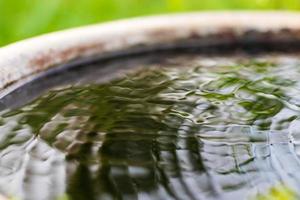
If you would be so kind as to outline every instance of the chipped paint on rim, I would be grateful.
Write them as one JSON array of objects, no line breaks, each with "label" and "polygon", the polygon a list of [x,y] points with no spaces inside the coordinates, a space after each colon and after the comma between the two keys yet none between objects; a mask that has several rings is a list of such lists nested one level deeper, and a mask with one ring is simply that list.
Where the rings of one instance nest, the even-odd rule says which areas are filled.
[{"label": "chipped paint on rim", "polygon": [[[192,37],[203,38],[212,35],[216,35],[229,34],[232,40],[238,37],[243,37],[249,29],[262,34],[271,32],[275,33],[284,30],[292,30],[294,38],[300,39],[300,14],[287,12],[210,12],[208,13],[198,13],[145,17],[118,21],[68,30],[44,35],[12,44],[6,47],[0,48],[0,89],[2,89],[7,85],[39,72],[69,61],[76,59],[81,58],[128,49],[137,46],[147,46],[173,43],[177,41],[185,41]],[[280,37],[284,37],[284,33],[273,38],[275,40]],[[219,36],[214,38],[218,40]]]}]

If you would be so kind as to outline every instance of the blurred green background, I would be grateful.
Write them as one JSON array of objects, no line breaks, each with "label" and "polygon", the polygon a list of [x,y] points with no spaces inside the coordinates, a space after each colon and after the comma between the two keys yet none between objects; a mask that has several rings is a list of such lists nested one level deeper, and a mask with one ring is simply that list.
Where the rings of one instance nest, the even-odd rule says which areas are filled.
[{"label": "blurred green background", "polygon": [[300,0],[0,0],[0,46],[22,39],[49,32],[82,25],[106,21],[123,18],[145,15],[150,15],[162,13],[168,13],[194,11],[209,10],[250,10],[248,9],[263,10],[269,9],[276,10],[300,10]]}]

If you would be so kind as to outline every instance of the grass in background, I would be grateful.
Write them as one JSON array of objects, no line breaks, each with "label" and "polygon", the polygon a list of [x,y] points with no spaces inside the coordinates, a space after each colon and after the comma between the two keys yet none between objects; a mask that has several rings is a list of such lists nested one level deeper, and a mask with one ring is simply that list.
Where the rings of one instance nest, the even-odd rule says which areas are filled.
[{"label": "grass in background", "polygon": [[256,9],[260,10],[271,9],[276,10],[280,9],[291,10],[300,10],[300,0],[0,0],[0,46],[22,39],[48,32],[59,30],[71,27],[100,22],[129,17],[154,14],[191,11],[210,10],[219,10]]}]

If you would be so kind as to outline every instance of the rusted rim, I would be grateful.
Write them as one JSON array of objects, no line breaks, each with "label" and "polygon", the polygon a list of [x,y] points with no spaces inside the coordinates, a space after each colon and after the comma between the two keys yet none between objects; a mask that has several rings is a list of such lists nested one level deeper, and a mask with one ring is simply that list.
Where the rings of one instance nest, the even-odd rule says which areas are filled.
[{"label": "rusted rim", "polygon": [[169,45],[180,41],[184,43],[191,40],[196,40],[202,43],[223,41],[224,42],[230,42],[245,38],[251,41],[260,39],[272,41],[300,40],[300,14],[296,13],[284,12],[224,12],[218,13],[211,12],[207,13],[197,13],[138,18],[78,28],[49,34],[18,42],[0,49],[0,90],[10,84],[41,71],[66,63],[72,60],[107,53],[111,53],[136,47],[147,47],[155,45]]}]

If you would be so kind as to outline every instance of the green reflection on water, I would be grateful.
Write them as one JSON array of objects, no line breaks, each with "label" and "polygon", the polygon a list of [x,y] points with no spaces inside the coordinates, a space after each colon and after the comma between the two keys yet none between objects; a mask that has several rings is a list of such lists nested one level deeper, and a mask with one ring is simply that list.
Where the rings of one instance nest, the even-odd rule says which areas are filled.
[{"label": "green reflection on water", "polygon": [[[52,179],[62,179],[69,199],[204,199],[229,198],[233,196],[246,195],[245,191],[259,191],[259,187],[271,186],[279,182],[290,181],[289,173],[299,170],[298,165],[285,166],[286,161],[297,163],[297,153],[289,149],[289,135],[290,125],[297,122],[299,114],[299,78],[298,62],[289,65],[255,61],[249,61],[228,65],[217,65],[208,67],[198,66],[186,68],[167,68],[161,69],[153,68],[132,73],[124,77],[105,84],[92,84],[54,90],[20,109],[2,113],[0,130],[3,134],[0,145],[3,158],[11,148],[22,152],[19,162],[10,160],[14,167],[9,173],[16,173],[25,167],[28,173],[39,177],[53,175]],[[55,146],[53,161],[49,169],[61,162],[60,168],[67,172],[67,180],[56,175],[54,171],[39,173],[38,168],[27,169],[21,157],[28,157],[35,162],[46,162],[50,157],[43,157],[52,151]],[[66,156],[65,161],[54,160],[62,151]],[[29,148],[31,141],[37,141],[38,147]],[[295,176],[293,184],[299,186],[299,180]],[[1,190],[6,189],[0,184]],[[7,172],[2,170],[3,175]],[[281,175],[287,173],[286,177]]]}]

